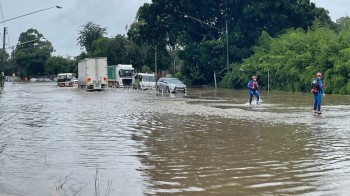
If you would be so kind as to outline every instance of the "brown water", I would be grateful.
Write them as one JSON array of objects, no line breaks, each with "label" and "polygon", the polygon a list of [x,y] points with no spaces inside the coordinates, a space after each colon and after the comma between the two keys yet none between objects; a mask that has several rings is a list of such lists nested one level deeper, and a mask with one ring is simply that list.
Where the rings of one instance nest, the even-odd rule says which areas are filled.
[{"label": "brown water", "polygon": [[187,94],[157,95],[152,91],[144,91],[128,89],[109,89],[104,92],[84,92],[74,88],[58,88],[54,83],[46,84],[15,84],[7,83],[0,96],[0,195],[30,195],[34,196],[63,195],[205,195],[213,194],[228,195],[347,195],[350,191],[350,96],[324,96],[323,115],[312,114],[312,94],[295,94],[279,92],[262,93],[262,105],[248,106],[246,91],[198,89],[189,89]]}]

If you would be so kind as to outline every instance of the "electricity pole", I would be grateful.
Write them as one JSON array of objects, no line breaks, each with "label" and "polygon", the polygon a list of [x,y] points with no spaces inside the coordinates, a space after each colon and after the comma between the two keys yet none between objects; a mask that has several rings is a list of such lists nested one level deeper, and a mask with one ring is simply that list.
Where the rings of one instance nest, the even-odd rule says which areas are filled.
[{"label": "electricity pole", "polygon": [[156,81],[157,83],[158,76],[157,63],[157,46],[155,46],[155,73]]},{"label": "electricity pole", "polygon": [[[4,75],[4,66],[5,48],[5,40],[7,31],[7,27],[4,27],[3,42],[3,46],[2,63],[2,73],[0,75],[0,86],[3,87],[4,85],[5,78]],[[44,11],[50,9],[54,8],[61,9],[63,8],[60,6],[53,6],[51,7],[50,7],[36,11],[22,15],[9,19],[2,21],[0,21],[0,24],[16,19],[33,14]]]},{"label": "electricity pole", "polygon": [[4,72],[5,62],[4,63],[5,59],[4,61],[5,57],[5,45],[6,39],[7,27],[4,27],[3,38],[3,44],[2,59],[2,72],[1,76],[2,74],[1,81],[1,87],[3,87],[4,86],[5,76]]}]

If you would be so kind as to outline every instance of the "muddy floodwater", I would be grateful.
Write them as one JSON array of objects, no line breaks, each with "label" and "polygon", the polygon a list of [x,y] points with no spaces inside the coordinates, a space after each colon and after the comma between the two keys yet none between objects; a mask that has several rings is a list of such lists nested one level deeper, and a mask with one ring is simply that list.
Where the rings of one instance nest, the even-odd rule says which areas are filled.
[{"label": "muddy floodwater", "polygon": [[189,89],[186,95],[181,94],[161,95],[154,92],[129,89],[109,89],[103,92],[85,92],[73,87],[57,87],[54,83],[6,84],[0,95],[0,196],[23,196],[124,195],[301,195],[348,195],[350,191],[350,96],[325,95],[321,115],[313,114],[312,109],[313,96],[307,93],[261,92],[262,105],[247,105],[247,92],[227,89],[215,91],[211,89]]}]

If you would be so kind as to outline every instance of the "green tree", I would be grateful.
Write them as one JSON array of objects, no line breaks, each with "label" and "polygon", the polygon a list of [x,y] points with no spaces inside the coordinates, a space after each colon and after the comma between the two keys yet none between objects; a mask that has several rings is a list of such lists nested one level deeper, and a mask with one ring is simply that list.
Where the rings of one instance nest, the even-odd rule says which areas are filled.
[{"label": "green tree", "polygon": [[15,59],[17,64],[21,70],[23,75],[28,75],[32,76],[37,75],[41,75],[45,73],[45,67],[44,65],[46,61],[50,56],[53,51],[52,43],[47,40],[45,40],[44,36],[34,29],[30,29],[25,32],[21,33],[18,42],[19,42],[14,52]]},{"label": "green tree", "polygon": [[3,67],[5,71],[5,75],[8,75],[12,73],[8,71],[10,71],[13,69],[9,68],[9,52],[8,54],[5,49],[5,52],[1,47],[0,52],[0,70],[1,68],[0,72],[2,72]]},{"label": "green tree", "polygon": [[143,67],[142,65],[141,72],[144,73],[150,73],[151,71],[149,67],[145,65]]},{"label": "green tree", "polygon": [[56,75],[59,73],[69,73],[74,72],[76,66],[76,62],[75,60],[71,60],[60,56],[51,56],[45,63],[45,70],[47,74],[52,75]]},{"label": "green tree", "polygon": [[260,86],[266,89],[268,80],[266,72],[270,71],[270,88],[275,89],[296,92],[294,91],[310,92],[310,81],[315,75],[319,71],[323,73],[326,93],[341,94],[350,94],[350,83],[348,78],[350,77],[350,28],[343,28],[339,33],[331,28],[322,26],[317,19],[314,23],[306,32],[302,29],[290,29],[284,34],[276,38],[272,38],[264,31],[260,37],[258,44],[254,48],[254,55],[248,58],[244,59],[242,63],[236,65],[233,71],[226,75],[221,85],[227,87],[244,88],[250,77],[254,74],[258,75]]},{"label": "green tree", "polygon": [[349,29],[350,27],[350,17],[346,16],[347,17],[342,17],[336,20],[336,26],[337,24],[338,31],[340,31],[344,29]]},{"label": "green tree", "polygon": [[[184,60],[184,66],[190,66],[181,70],[195,73],[182,73],[196,83],[210,82],[210,78],[202,78],[207,74],[201,72],[219,68],[221,66],[226,64],[225,60],[226,52],[223,48],[212,45],[204,51],[201,45],[202,42],[212,41],[216,40],[221,42],[220,46],[224,46],[226,39],[224,32],[227,21],[228,27],[229,55],[231,62],[237,63],[253,54],[253,48],[262,32],[265,31],[273,37],[280,35],[287,29],[300,27],[305,30],[312,25],[313,20],[317,18],[323,26],[333,26],[327,11],[322,8],[318,8],[308,0],[293,0],[289,1],[281,0],[263,0],[258,2],[254,0],[234,0],[216,1],[212,0],[196,1],[189,1],[153,0],[151,4],[146,4],[139,9],[135,22],[131,27],[128,33],[129,37],[137,43],[146,43],[150,46],[157,47],[159,51],[164,54],[172,50],[177,50],[176,54],[181,56],[180,60]],[[197,54],[200,58],[208,55],[197,51],[207,52],[209,50],[216,50],[211,57],[218,67],[205,69],[192,69],[197,66],[191,54]],[[196,21],[189,17],[183,17],[188,15],[199,20]],[[206,23],[217,28],[212,28],[202,23]]]},{"label": "green tree", "polygon": [[92,47],[93,45],[93,52],[88,54],[94,57],[103,56],[107,57],[108,65],[123,64],[132,64],[136,69],[141,70],[142,65],[146,64],[147,54],[150,48],[143,44],[140,46],[133,42],[123,35],[118,34],[114,37],[110,38],[105,37],[101,37],[93,42]]},{"label": "green tree", "polygon": [[[191,78],[193,84],[197,85],[211,83],[213,82],[213,78],[214,71],[219,74],[227,65],[221,62],[225,62],[225,57],[227,56],[220,55],[225,51],[225,47],[222,42],[214,40],[207,40],[209,41],[204,41],[197,45],[198,44],[191,45],[187,50],[181,51],[179,57],[185,59],[184,62],[187,65],[182,68],[183,73],[186,78]],[[212,58],[216,56],[218,58]]]},{"label": "green tree", "polygon": [[106,27],[101,27],[100,25],[94,24],[94,23],[90,21],[85,25],[82,26],[79,32],[79,36],[77,40],[79,45],[87,51],[85,52],[93,52],[93,42],[99,38],[104,36],[107,32],[106,33],[107,29]]}]

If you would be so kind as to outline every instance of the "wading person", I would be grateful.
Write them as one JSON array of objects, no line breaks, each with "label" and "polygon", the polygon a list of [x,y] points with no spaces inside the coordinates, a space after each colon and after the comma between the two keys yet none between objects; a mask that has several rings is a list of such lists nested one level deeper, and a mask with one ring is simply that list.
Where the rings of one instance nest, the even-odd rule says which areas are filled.
[{"label": "wading person", "polygon": [[317,77],[318,78],[314,78],[311,84],[311,91],[314,95],[314,113],[321,114],[321,108],[322,96],[324,96],[324,85],[321,79],[322,75],[319,71],[316,75]]},{"label": "wading person", "polygon": [[256,102],[259,106],[259,88],[257,80],[257,78],[254,74],[254,76],[252,76],[252,80],[249,81],[247,86],[249,90],[248,89],[249,95],[249,104],[251,105],[252,100],[254,95],[256,96]]}]

